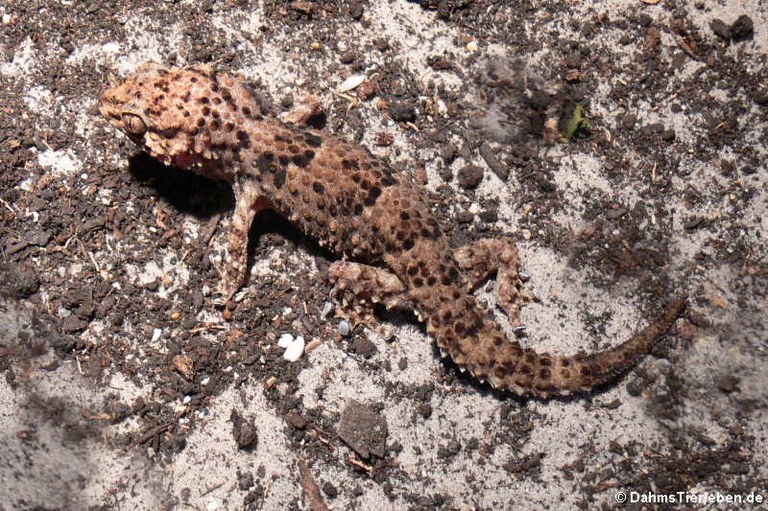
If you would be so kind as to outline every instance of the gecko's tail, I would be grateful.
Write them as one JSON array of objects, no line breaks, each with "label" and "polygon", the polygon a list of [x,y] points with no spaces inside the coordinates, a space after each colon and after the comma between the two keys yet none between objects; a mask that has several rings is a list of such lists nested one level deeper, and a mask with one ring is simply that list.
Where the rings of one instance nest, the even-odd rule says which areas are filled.
[{"label": "gecko's tail", "polygon": [[[646,326],[620,345],[600,352],[567,356],[538,353],[530,348],[524,348],[515,340],[508,339],[495,322],[479,314],[473,304],[474,300],[467,297],[451,304],[449,309],[436,312],[438,321],[428,321],[428,329],[432,331],[441,349],[449,354],[456,364],[482,381],[487,381],[495,388],[504,389],[521,396],[534,396],[544,398],[552,396],[564,396],[585,392],[611,381],[632,367],[647,353],[678,317],[685,305],[687,296],[680,296],[672,301]],[[457,310],[457,305],[463,310]]]}]

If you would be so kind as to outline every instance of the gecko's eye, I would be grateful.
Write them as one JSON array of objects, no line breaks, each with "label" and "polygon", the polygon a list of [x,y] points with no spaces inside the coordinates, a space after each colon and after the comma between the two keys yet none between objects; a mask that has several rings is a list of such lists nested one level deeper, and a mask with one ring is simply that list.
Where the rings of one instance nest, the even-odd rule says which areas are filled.
[{"label": "gecko's eye", "polygon": [[146,125],[142,119],[137,115],[128,113],[124,113],[122,116],[123,125],[125,129],[126,133],[132,136],[142,136],[146,131]]}]

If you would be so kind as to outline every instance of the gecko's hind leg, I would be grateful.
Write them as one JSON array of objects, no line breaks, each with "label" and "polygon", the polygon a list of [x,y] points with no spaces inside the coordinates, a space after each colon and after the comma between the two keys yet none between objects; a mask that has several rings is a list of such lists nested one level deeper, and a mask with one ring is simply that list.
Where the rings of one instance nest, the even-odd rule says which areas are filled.
[{"label": "gecko's hind leg", "polygon": [[398,308],[407,309],[412,309],[405,284],[394,274],[383,269],[363,264],[346,261],[335,261],[329,268],[329,277],[333,285],[332,297],[340,306],[340,316],[350,321],[354,324],[361,323],[371,326],[377,325],[373,317],[373,310],[376,304],[382,304],[388,309]]},{"label": "gecko's hind leg", "polygon": [[506,313],[514,324],[518,322],[518,311],[530,298],[529,294],[522,290],[522,281],[518,275],[519,259],[517,248],[512,240],[487,238],[478,240],[468,245],[461,247],[455,252],[454,257],[458,265],[465,273],[469,281],[470,291],[477,289],[495,273],[497,277],[496,291],[498,299],[498,304]]}]

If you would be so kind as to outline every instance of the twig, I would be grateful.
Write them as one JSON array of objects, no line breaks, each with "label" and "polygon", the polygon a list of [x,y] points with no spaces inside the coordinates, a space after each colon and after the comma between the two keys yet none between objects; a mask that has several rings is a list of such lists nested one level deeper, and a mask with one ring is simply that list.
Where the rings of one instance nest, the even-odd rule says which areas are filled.
[{"label": "twig", "polygon": [[313,511],[329,511],[329,509],[324,502],[318,486],[308,467],[303,459],[299,459],[298,464],[299,469],[302,480],[302,488],[309,501],[310,507]]}]

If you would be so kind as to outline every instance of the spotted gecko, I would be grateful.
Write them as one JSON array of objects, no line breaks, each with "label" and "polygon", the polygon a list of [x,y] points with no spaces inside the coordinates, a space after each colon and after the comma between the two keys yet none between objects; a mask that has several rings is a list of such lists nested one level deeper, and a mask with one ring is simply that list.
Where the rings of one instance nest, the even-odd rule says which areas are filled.
[{"label": "spotted gecko", "polygon": [[583,393],[612,380],[636,364],[678,317],[685,303],[685,296],[673,300],[662,312],[628,340],[604,351],[568,356],[539,353],[506,336],[491,314],[480,307],[472,292],[484,279],[497,272],[499,304],[514,321],[524,300],[518,273],[518,251],[509,239],[484,239],[454,251],[431,212],[423,191],[407,174],[397,171],[364,148],[334,136],[300,126],[283,123],[267,114],[257,94],[240,80],[204,65],[169,69],[152,62],[141,65],[134,75],[103,92],[100,109],[102,115],[158,161],[231,183],[236,200],[228,243],[228,259],[219,291],[228,299],[246,282],[248,230],[256,213],[269,207],[288,218],[309,237],[343,258],[328,269],[336,293],[345,303],[371,307],[374,302],[413,308],[443,353],[449,355],[459,368],[495,387],[522,396],[547,397]]}]

